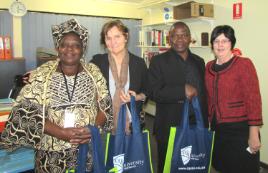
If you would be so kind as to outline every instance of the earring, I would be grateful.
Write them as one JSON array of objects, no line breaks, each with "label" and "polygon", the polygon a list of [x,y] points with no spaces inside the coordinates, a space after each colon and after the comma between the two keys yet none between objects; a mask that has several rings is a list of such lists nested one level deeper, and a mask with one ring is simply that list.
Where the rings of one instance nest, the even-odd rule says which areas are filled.
[{"label": "earring", "polygon": [[80,59],[81,64],[82,63],[86,63],[85,62],[84,54]]}]

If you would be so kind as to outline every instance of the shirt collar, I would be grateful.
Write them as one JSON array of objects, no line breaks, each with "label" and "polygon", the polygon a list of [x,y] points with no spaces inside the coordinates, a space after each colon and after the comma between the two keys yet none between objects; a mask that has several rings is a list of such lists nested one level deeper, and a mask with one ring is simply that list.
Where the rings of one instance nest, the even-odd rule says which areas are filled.
[{"label": "shirt collar", "polygon": [[[184,59],[172,48],[171,47],[170,51],[176,58],[180,58],[179,59],[184,61]],[[187,62],[190,58],[192,53],[191,53],[190,49],[186,50],[188,51],[188,58],[186,60]]]}]

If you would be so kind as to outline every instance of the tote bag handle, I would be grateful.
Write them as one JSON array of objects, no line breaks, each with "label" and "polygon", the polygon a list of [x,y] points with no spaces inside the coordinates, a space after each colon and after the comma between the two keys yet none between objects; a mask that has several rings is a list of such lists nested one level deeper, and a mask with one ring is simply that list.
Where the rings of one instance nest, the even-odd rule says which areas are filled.
[{"label": "tote bag handle", "polygon": [[[130,111],[132,122],[132,127],[133,133],[141,133],[140,123],[139,120],[138,116],[136,112],[136,104],[135,97],[133,96],[131,96],[130,105]],[[118,121],[117,125],[116,134],[120,134],[125,133],[126,117],[126,112],[128,108],[127,109],[127,104],[123,104],[120,109],[118,117]]]},{"label": "tote bag handle", "polygon": [[[192,102],[191,102],[193,107],[196,121],[196,127],[199,129],[204,129],[204,126],[202,116],[201,109],[199,105],[198,96],[197,98],[196,96],[192,98]],[[182,119],[183,119],[181,127],[184,129],[188,129],[189,127],[189,111],[190,101],[187,99],[186,98],[184,105],[183,114]]]},{"label": "tote bag handle", "polygon": [[199,102],[198,97],[194,97],[192,100],[192,105],[194,109],[196,119],[197,127],[197,128],[201,129],[205,128],[204,125],[202,113]]},{"label": "tote bag handle", "polygon": [[139,133],[141,133],[141,130],[140,121],[137,114],[136,104],[135,97],[133,96],[131,96],[130,109],[132,120],[132,129],[134,134]]},{"label": "tote bag handle", "polygon": [[[94,126],[88,125],[88,127],[91,132],[92,136],[91,138],[92,138],[93,156],[93,172],[91,173],[105,173],[104,154],[101,139],[100,133],[98,128]],[[79,147],[79,151],[77,159],[78,160],[77,173],[86,173],[86,169],[87,153],[88,153],[89,147],[88,143],[84,143],[86,144],[80,144]]]},{"label": "tote bag handle", "polygon": [[126,120],[126,104],[122,104],[124,105],[121,105],[118,116],[118,118],[116,132],[117,135],[125,134]]}]

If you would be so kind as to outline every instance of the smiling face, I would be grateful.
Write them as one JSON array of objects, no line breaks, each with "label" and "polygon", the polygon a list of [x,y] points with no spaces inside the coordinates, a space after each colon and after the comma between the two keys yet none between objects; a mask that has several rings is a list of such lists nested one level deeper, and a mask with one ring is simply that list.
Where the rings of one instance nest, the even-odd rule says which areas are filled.
[{"label": "smiling face", "polygon": [[223,59],[227,59],[231,57],[232,51],[231,52],[232,48],[231,42],[223,33],[221,34],[217,37],[215,39],[213,42],[213,50],[216,57],[225,60]]},{"label": "smiling face", "polygon": [[61,63],[65,65],[77,65],[80,61],[81,55],[82,57],[83,50],[82,46],[82,42],[78,35],[74,33],[67,33],[60,42],[59,44],[58,53]]},{"label": "smiling face", "polygon": [[191,38],[189,30],[184,26],[182,25],[176,25],[170,32],[170,39],[171,47],[179,54],[184,54],[188,50],[190,42],[191,42]]},{"label": "smiling face", "polygon": [[127,42],[127,37],[128,35],[125,36],[122,31],[119,30],[118,27],[114,26],[108,30],[106,35],[105,36],[105,43],[107,48],[112,54],[117,55],[125,51]]}]

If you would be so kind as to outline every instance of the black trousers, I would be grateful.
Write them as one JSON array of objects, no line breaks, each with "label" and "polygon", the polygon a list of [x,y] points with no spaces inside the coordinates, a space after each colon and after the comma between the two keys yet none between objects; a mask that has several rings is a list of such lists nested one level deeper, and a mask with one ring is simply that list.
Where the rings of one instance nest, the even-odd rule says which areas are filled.
[{"label": "black trousers", "polygon": [[162,138],[156,135],[157,148],[158,156],[157,172],[158,173],[163,173],[163,172],[165,161],[166,154],[167,150],[168,142],[168,136],[170,135],[167,135],[167,137],[162,137]]}]

